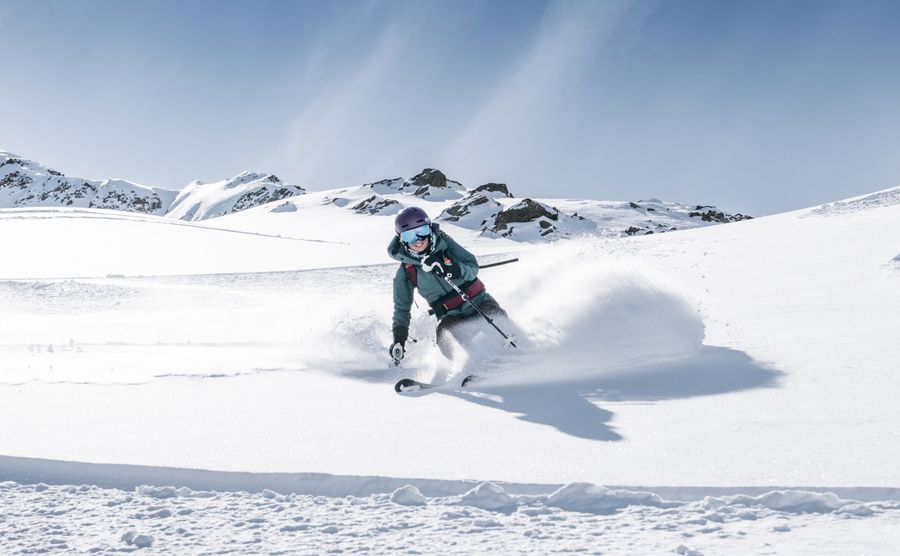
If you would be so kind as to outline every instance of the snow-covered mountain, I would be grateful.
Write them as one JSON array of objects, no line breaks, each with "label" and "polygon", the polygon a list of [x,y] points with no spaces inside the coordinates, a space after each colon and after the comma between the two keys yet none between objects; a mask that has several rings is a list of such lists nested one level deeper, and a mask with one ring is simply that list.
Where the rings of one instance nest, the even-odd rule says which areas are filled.
[{"label": "snow-covered mountain", "polygon": [[237,213],[265,205],[264,211],[273,213],[298,212],[294,217],[309,222],[316,221],[315,214],[322,214],[324,204],[364,216],[392,216],[407,206],[422,206],[438,221],[476,232],[484,238],[500,238],[523,242],[542,242],[588,235],[644,235],[738,221],[752,217],[739,214],[728,214],[706,205],[688,205],[651,200],[633,202],[535,198],[516,199],[505,183],[488,183],[469,188],[449,178],[440,170],[427,168],[411,178],[394,178],[310,195],[300,186],[286,183],[272,174],[245,172],[230,179],[207,183],[195,180],[179,192],[147,187],[123,180],[94,181],[69,177],[33,162],[0,150],[0,208],[47,206],[98,208],[153,214],[189,221],[207,220]]},{"label": "snow-covered mountain", "polygon": [[203,220],[237,212],[265,204],[304,194],[305,190],[300,186],[283,183],[276,175],[245,172],[230,179],[209,183],[194,181],[179,193],[167,211],[166,216],[190,221]]},{"label": "snow-covered mountain", "polygon": [[85,208],[101,208],[160,215],[165,213],[177,193],[164,189],[147,187],[131,182],[117,179],[100,181],[68,177],[55,170],[5,151],[0,151],[0,208],[50,206],[63,206]]},{"label": "snow-covered mountain", "polygon": [[407,206],[421,206],[437,221],[476,231],[485,238],[502,238],[526,242],[545,241],[589,235],[644,235],[738,221],[753,218],[746,215],[725,213],[710,205],[687,205],[663,202],[656,199],[634,202],[534,198],[516,199],[505,183],[488,183],[469,189],[458,182],[448,179],[440,170],[426,169],[410,179],[399,178],[387,179],[360,186],[325,192],[324,202],[364,215],[392,216]]},{"label": "snow-covered mountain", "polygon": [[6,151],[0,151],[0,208],[16,208],[48,206],[107,209],[167,216],[184,220],[203,220],[243,210],[304,193],[303,187],[284,183],[275,175],[246,172],[227,180],[208,183],[194,181],[180,191],[149,187],[123,180],[116,179],[100,181],[69,177],[34,161],[28,160]]}]

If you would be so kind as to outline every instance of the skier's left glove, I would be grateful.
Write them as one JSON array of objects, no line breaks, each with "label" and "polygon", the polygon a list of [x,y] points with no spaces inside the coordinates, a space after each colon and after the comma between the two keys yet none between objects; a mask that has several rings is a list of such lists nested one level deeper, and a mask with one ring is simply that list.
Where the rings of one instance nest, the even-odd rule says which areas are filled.
[{"label": "skier's left glove", "polygon": [[424,258],[422,262],[422,268],[429,272],[435,272],[439,274],[449,274],[449,268],[452,264],[451,260],[446,255],[443,251],[435,251]]},{"label": "skier's left glove", "polygon": [[395,342],[390,346],[389,351],[395,365],[399,365],[405,354],[405,349],[404,344],[399,342]]},{"label": "skier's left glove", "polygon": [[405,354],[405,343],[408,338],[408,327],[402,326],[398,326],[393,329],[393,337],[394,341],[390,347],[389,352],[395,364],[399,364]]}]

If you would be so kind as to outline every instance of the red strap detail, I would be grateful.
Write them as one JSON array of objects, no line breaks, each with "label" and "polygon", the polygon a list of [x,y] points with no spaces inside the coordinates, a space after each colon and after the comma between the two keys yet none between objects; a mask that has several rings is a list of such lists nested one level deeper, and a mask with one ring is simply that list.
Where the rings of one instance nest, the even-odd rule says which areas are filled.
[{"label": "red strap detail", "polygon": [[408,278],[414,287],[417,287],[417,273],[415,268],[413,264],[407,263],[403,264]]},{"label": "red strap detail", "polygon": [[[475,280],[465,291],[466,296],[471,299],[481,293],[485,288],[484,284],[477,277]],[[456,296],[442,303],[442,307],[447,311],[449,311],[457,308],[463,304],[463,300],[462,296],[456,295]]]}]

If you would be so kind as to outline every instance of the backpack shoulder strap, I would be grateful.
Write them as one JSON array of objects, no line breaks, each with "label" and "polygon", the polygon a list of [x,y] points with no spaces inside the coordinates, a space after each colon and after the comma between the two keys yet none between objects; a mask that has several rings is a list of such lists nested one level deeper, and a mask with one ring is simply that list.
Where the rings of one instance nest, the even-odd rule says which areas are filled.
[{"label": "backpack shoulder strap", "polygon": [[403,263],[403,265],[409,280],[412,284],[415,289],[417,286],[417,273],[414,265],[407,263]]}]

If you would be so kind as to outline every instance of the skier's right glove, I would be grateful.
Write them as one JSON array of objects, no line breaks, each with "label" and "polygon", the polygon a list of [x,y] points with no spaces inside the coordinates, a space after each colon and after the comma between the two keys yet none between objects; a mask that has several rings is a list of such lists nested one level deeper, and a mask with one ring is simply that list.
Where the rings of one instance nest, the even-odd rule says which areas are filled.
[{"label": "skier's right glove", "polygon": [[389,347],[389,352],[395,364],[399,364],[405,354],[405,343],[408,338],[408,327],[402,326],[398,326],[393,329],[393,333],[394,343]]},{"label": "skier's right glove", "polygon": [[423,270],[434,273],[440,276],[444,274],[446,271],[444,267],[452,264],[450,260],[441,250],[437,252],[434,252],[425,257],[422,261],[422,266]]}]

